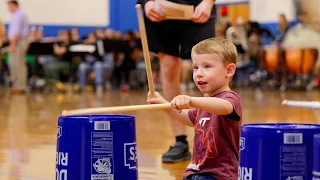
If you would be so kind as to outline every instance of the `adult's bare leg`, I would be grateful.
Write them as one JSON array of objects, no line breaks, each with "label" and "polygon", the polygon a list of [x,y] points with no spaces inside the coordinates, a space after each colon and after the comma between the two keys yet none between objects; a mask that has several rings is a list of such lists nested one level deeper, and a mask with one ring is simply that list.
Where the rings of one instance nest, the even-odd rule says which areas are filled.
[{"label": "adult's bare leg", "polygon": [[187,90],[188,88],[188,83],[189,83],[192,72],[191,69],[192,71],[192,64],[191,60],[182,60],[181,63],[182,63],[181,66],[181,87],[183,91]]},{"label": "adult's bare leg", "polygon": [[[160,73],[162,85],[162,89],[164,97],[169,101],[170,101],[176,96],[180,94],[180,75],[181,61],[179,57],[172,56],[164,53],[159,53],[160,65]],[[185,160],[189,160],[191,157],[189,150],[188,144],[186,140],[186,126],[181,123],[175,120],[171,120],[171,124],[174,134],[176,138],[176,142],[174,146],[170,148],[168,152],[165,153],[162,157],[163,162],[179,162]]]}]

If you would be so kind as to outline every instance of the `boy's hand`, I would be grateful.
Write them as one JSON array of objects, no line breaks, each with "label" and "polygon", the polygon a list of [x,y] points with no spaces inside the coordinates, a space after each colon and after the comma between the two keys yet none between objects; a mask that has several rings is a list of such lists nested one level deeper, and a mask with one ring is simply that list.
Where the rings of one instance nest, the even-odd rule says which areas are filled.
[{"label": "boy's hand", "polygon": [[177,110],[181,113],[183,109],[189,109],[191,106],[191,97],[186,95],[178,95],[180,96],[176,96],[171,102],[171,104],[172,108]]},{"label": "boy's hand", "polygon": [[150,104],[160,104],[167,103],[169,102],[165,100],[160,94],[161,93],[155,92],[155,97],[151,98],[150,96],[150,92],[148,92],[147,99],[147,103]]}]

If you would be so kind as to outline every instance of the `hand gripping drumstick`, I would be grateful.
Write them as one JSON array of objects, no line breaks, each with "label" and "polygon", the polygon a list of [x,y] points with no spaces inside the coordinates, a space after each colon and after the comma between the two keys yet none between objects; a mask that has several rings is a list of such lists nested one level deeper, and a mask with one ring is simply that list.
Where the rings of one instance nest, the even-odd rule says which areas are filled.
[{"label": "hand gripping drumstick", "polygon": [[138,21],[139,26],[140,34],[142,45],[144,56],[146,68],[148,83],[150,93],[150,97],[155,97],[155,92],[153,80],[152,76],[152,72],[150,60],[149,50],[148,43],[147,39],[145,26],[143,16],[141,10],[141,4],[137,4],[136,6]]},{"label": "hand gripping drumstick", "polygon": [[157,110],[170,109],[171,107],[171,103],[165,103],[163,104],[159,104],[141,105],[123,106],[107,107],[95,108],[91,108],[72,110],[68,110],[70,111],[65,110],[62,112],[62,116],[79,115],[88,114],[107,113],[120,113],[133,111],[144,110]]},{"label": "hand gripping drumstick", "polygon": [[283,100],[282,103],[283,106],[285,106],[298,107],[303,108],[314,109],[318,109],[319,111],[320,107],[320,102],[318,101],[299,101],[287,100]]}]

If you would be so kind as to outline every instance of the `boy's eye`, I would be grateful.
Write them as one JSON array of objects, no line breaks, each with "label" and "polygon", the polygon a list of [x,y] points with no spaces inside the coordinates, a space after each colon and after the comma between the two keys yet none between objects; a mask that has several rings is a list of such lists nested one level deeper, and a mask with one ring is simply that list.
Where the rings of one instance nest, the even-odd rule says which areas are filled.
[{"label": "boy's eye", "polygon": [[194,66],[193,69],[198,69],[198,67],[196,66]]},{"label": "boy's eye", "polygon": [[212,66],[209,65],[205,65],[205,68],[210,68]]}]

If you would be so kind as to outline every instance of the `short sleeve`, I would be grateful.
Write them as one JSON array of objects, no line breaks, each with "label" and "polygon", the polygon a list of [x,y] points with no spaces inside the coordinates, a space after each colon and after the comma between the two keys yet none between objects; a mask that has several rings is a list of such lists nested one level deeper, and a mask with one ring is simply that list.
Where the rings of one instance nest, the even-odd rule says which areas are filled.
[{"label": "short sleeve", "polygon": [[11,31],[13,35],[21,35],[22,28],[23,22],[23,17],[21,13],[20,14],[16,14],[13,18],[11,24]]},{"label": "short sleeve", "polygon": [[196,120],[197,112],[199,110],[195,109],[190,109],[188,112],[188,114],[189,118],[194,125],[196,124]]},{"label": "short sleeve", "polygon": [[227,115],[227,117],[233,120],[238,121],[242,118],[242,109],[240,97],[238,94],[232,92],[230,93],[224,94],[221,98],[226,100],[230,102],[232,104],[233,108],[233,112],[231,114]]},{"label": "short sleeve", "polygon": [[147,0],[137,0],[136,4],[141,4],[142,6],[143,9],[144,7],[144,5],[149,1]]}]

